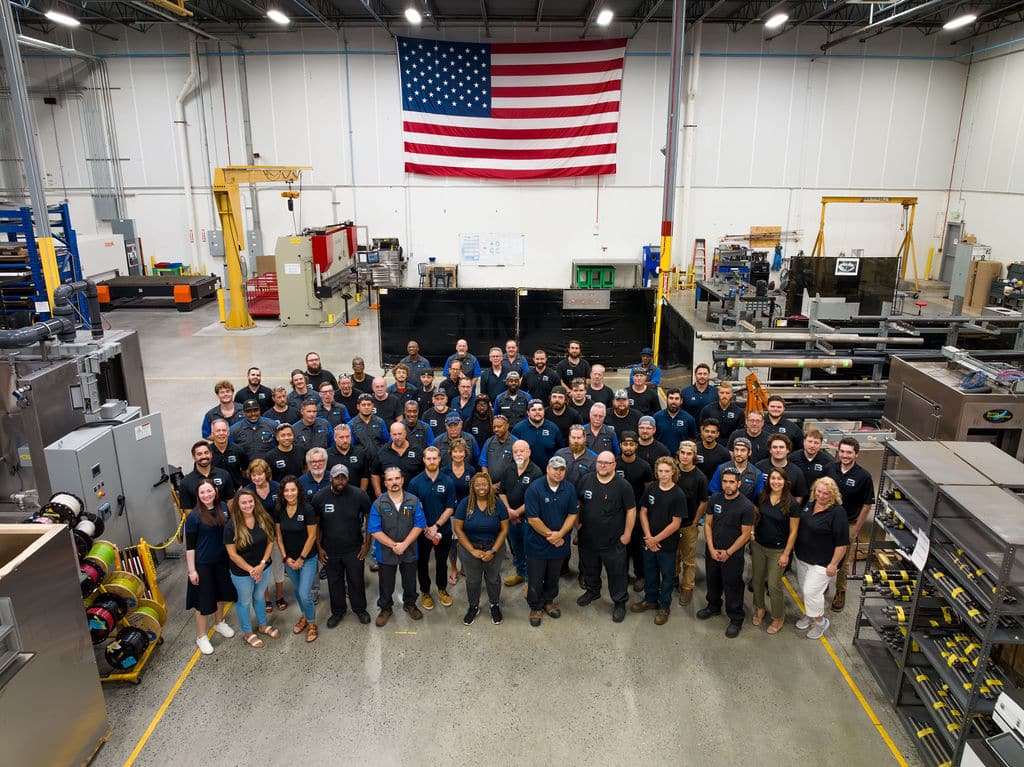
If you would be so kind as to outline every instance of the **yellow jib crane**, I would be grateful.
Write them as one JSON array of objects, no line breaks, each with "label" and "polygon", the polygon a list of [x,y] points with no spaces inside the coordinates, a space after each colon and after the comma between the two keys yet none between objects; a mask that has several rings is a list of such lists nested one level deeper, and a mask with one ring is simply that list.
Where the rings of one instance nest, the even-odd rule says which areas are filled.
[{"label": "yellow jib crane", "polygon": [[[312,166],[228,166],[215,169],[213,179],[213,193],[223,233],[225,260],[228,278],[228,293],[230,301],[230,310],[225,321],[226,329],[246,329],[256,326],[247,308],[240,255],[245,239],[239,188],[240,184],[271,183],[293,183],[299,179],[302,170],[310,170]],[[298,194],[289,190],[283,194],[291,201]]]},{"label": "yellow jib crane", "polygon": [[918,202],[918,197],[861,197],[823,196],[821,200],[822,205],[819,229],[812,251],[812,257],[825,256],[824,233],[826,208],[829,203],[864,204],[897,204],[902,206],[906,225],[903,239],[896,253],[896,257],[901,260],[900,269],[900,279],[906,279],[907,260],[910,260],[913,266],[915,290],[919,289],[916,255],[913,239],[913,228],[916,209]]}]

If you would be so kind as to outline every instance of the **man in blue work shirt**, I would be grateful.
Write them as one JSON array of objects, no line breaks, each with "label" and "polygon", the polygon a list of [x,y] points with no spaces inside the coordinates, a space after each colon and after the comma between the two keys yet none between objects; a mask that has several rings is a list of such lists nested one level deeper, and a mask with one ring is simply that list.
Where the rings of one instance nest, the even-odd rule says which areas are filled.
[{"label": "man in blue work shirt", "polygon": [[734,470],[739,478],[738,492],[756,504],[765,484],[765,475],[761,470],[749,463],[751,448],[750,440],[745,437],[738,437],[732,444],[731,452],[732,460],[723,464],[718,467],[709,482],[709,492],[713,494],[722,492],[721,475],[728,469]]},{"label": "man in blue work shirt", "polygon": [[532,459],[540,467],[545,467],[548,461],[560,447],[566,446],[560,431],[553,422],[545,418],[544,405],[543,401],[539,399],[534,399],[529,402],[526,420],[522,421],[513,428],[512,433],[516,438],[521,439],[530,444]]},{"label": "man in blue work shirt", "polygon": [[295,435],[295,444],[298,449],[306,451],[314,447],[320,447],[326,450],[333,442],[333,427],[325,419],[318,417],[319,402],[311,399],[303,403],[300,411],[301,419],[292,425]]},{"label": "man in blue work shirt", "polygon": [[387,427],[382,418],[373,414],[373,394],[363,393],[358,398],[356,415],[348,422],[354,442],[363,447],[369,457],[375,456],[381,447],[390,441],[390,435]]},{"label": "man in blue work shirt", "polygon": [[456,343],[456,352],[448,357],[445,364],[444,374],[448,375],[451,362],[457,359],[462,362],[462,371],[465,376],[471,378],[475,390],[476,384],[481,375],[481,367],[477,358],[468,351],[468,342],[464,339],[459,339]]},{"label": "man in blue work shirt", "polygon": [[678,451],[679,442],[696,439],[697,435],[696,423],[693,418],[683,407],[684,397],[677,388],[671,388],[666,391],[666,397],[667,407],[653,414],[656,427],[656,439],[668,449],[672,456]]},{"label": "man in blue work shirt", "polygon": [[243,450],[250,461],[257,458],[264,458],[269,451],[276,447],[276,440],[275,436],[276,424],[273,420],[260,416],[261,407],[257,399],[250,399],[245,401],[243,405],[244,419],[230,427],[231,440]]},{"label": "man in blue work shirt", "polygon": [[660,367],[653,363],[653,348],[646,347],[641,350],[641,359],[640,363],[632,368],[629,385],[633,384],[632,375],[638,370],[646,372],[647,376],[647,382],[655,387],[659,387],[661,380],[661,372]]},{"label": "man in blue work shirt", "polygon": [[493,436],[487,439],[481,448],[479,464],[480,468],[487,470],[493,481],[497,481],[512,460],[512,448],[516,438],[511,436],[508,420],[504,415],[495,415],[492,421]]},{"label": "man in blue work shirt", "polygon": [[717,402],[717,392],[714,386],[710,385],[711,370],[708,364],[701,362],[694,368],[694,383],[682,391],[682,405],[685,410],[696,422],[703,408]]},{"label": "man in blue work shirt", "polygon": [[530,626],[539,627],[544,613],[555,620],[561,613],[555,602],[559,592],[559,579],[561,566],[568,558],[571,534],[578,516],[578,503],[575,489],[565,480],[566,462],[561,456],[556,455],[548,462],[545,481],[533,482],[525,494],[525,499],[527,574],[527,599],[530,609]]},{"label": "man in blue work shirt", "polygon": [[422,604],[425,610],[433,610],[434,604],[431,594],[430,562],[432,555],[435,561],[435,578],[439,599],[446,608],[454,602],[446,590],[447,580],[447,560],[453,543],[451,519],[457,504],[454,479],[440,469],[441,459],[439,450],[435,447],[428,447],[423,454],[424,470],[409,482],[409,492],[420,500],[425,516],[426,527],[418,540],[417,570]]},{"label": "man in blue work shirt", "polygon": [[527,407],[530,401],[530,395],[520,390],[521,376],[516,370],[512,370],[507,373],[505,381],[506,391],[497,396],[494,406],[495,414],[503,415],[508,419],[511,429],[525,418]]}]

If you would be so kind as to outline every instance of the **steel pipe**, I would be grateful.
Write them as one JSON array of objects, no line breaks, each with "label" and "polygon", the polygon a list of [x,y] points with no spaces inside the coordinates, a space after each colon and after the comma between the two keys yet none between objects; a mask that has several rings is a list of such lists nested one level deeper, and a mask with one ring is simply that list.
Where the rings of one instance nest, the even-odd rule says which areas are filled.
[{"label": "steel pipe", "polygon": [[[866,356],[855,355],[851,358],[854,364],[872,365],[877,364],[886,364],[890,359],[886,356],[877,356],[877,351],[875,356]],[[758,350],[759,358],[780,360],[791,358],[794,350]],[[716,350],[712,354],[714,363],[727,362],[734,357],[727,351]],[[826,355],[807,354],[802,356],[803,359],[818,359],[823,360],[839,358],[831,358]]]},{"label": "steel pipe", "polygon": [[765,332],[697,331],[695,335],[701,340],[716,341],[759,341],[782,342],[811,342],[824,341],[830,343],[894,344],[901,345],[923,345],[923,339],[916,337],[886,337],[836,333],[825,334],[806,332]]},{"label": "steel pipe", "polygon": [[726,367],[787,367],[820,369],[829,368],[849,368],[853,366],[853,360],[849,358],[773,358],[769,357],[737,358],[730,357],[725,360]]}]

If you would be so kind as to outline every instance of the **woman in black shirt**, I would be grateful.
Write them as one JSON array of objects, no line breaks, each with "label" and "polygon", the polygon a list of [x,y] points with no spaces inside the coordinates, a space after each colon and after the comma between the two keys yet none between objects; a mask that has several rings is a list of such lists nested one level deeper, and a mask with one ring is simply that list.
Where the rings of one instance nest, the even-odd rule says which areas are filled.
[{"label": "woman in black shirt", "polygon": [[794,553],[806,614],[795,624],[799,630],[809,630],[808,638],[819,639],[829,625],[829,620],[824,616],[826,591],[834,587],[838,569],[846,554],[849,542],[849,527],[840,492],[833,478],[824,477],[815,481],[810,491],[811,499],[802,511]]},{"label": "woman in black shirt", "polygon": [[212,654],[213,648],[207,635],[208,615],[215,615],[213,629],[223,637],[234,637],[234,631],[223,619],[224,604],[237,598],[229,575],[227,555],[223,540],[223,528],[228,516],[227,506],[218,500],[218,489],[211,479],[202,479],[196,489],[197,504],[187,517],[185,523],[186,560],[188,569],[187,609],[194,609],[197,632],[196,644],[204,655]]},{"label": "woman in black shirt", "polygon": [[[250,481],[245,487],[255,492],[257,497],[269,516],[273,520],[279,497],[280,484],[271,479],[272,471],[268,463],[263,458],[256,458],[249,463],[246,473]],[[276,595],[276,604],[279,611],[287,609],[287,603],[283,598],[283,591],[284,569],[280,554],[276,547],[272,547],[271,566]],[[272,612],[273,608],[271,601],[267,597],[266,604],[266,613]],[[269,582],[266,590],[269,596]]]},{"label": "woman in black shirt", "polygon": [[224,528],[224,542],[230,562],[230,575],[238,596],[237,612],[244,641],[254,648],[263,648],[264,642],[252,629],[251,612],[255,606],[258,633],[274,638],[281,636],[279,630],[267,625],[264,608],[265,594],[270,581],[265,571],[269,564],[275,536],[274,522],[253,490],[241,489],[230,503],[230,518]]},{"label": "woman in black shirt", "polygon": [[282,479],[276,519],[276,537],[285,565],[285,570],[293,584],[303,615],[293,628],[293,633],[299,634],[306,630],[306,642],[314,642],[318,636],[318,629],[315,620],[315,607],[312,595],[312,585],[318,571],[318,561],[315,549],[317,534],[316,514],[308,503],[296,477],[290,474]]},{"label": "woman in black shirt", "polygon": [[760,495],[757,510],[757,518],[751,550],[754,613],[753,625],[760,625],[766,614],[765,594],[767,578],[767,590],[770,597],[772,621],[766,632],[770,634],[777,634],[783,626],[785,610],[783,587],[781,579],[789,562],[796,540],[800,518],[792,496],[789,478],[783,469],[773,468],[769,471],[764,490]]}]

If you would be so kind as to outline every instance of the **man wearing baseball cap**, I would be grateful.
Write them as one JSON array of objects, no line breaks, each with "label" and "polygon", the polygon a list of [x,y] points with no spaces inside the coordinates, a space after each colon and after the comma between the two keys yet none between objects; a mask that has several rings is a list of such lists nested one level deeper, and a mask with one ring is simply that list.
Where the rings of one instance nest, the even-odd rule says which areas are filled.
[{"label": "man wearing baseball cap", "polygon": [[474,437],[463,430],[463,421],[455,411],[449,411],[444,420],[445,432],[435,438],[434,445],[440,450],[442,464],[446,464],[449,458],[451,442],[460,438],[466,441],[469,451],[465,461],[476,465],[479,454],[479,446]]},{"label": "man wearing baseball cap", "polygon": [[539,627],[544,613],[555,620],[562,614],[554,601],[558,595],[561,564],[566,560],[573,528],[577,519],[578,509],[576,492],[565,479],[566,461],[557,454],[548,461],[545,479],[533,482],[525,494],[527,576],[527,599],[530,609],[530,626]]},{"label": "man wearing baseball cap", "polygon": [[649,383],[647,379],[649,371],[636,367],[631,373],[631,384],[627,390],[627,394],[631,408],[643,415],[651,415],[659,410],[661,405],[656,386]]},{"label": "man wearing baseball cap", "polygon": [[526,417],[526,412],[530,397],[520,389],[522,378],[518,371],[514,369],[507,373],[505,380],[506,390],[496,398],[494,408],[496,414],[504,415],[508,419],[511,429]]},{"label": "man wearing baseball cap", "polygon": [[661,370],[653,361],[653,349],[649,347],[644,347],[641,351],[640,355],[641,359],[639,364],[634,366],[631,372],[630,385],[633,381],[633,374],[639,370],[646,372],[647,376],[647,382],[655,387],[659,386],[661,382]]},{"label": "man wearing baseball cap", "polygon": [[724,471],[728,469],[735,470],[739,479],[738,489],[740,494],[756,504],[759,496],[764,487],[765,479],[764,473],[749,462],[751,451],[751,441],[745,437],[738,437],[733,441],[731,451],[732,460],[719,466],[709,482],[709,493],[717,493],[722,491],[721,476]]},{"label": "man wearing baseball cap", "polygon": [[230,427],[230,435],[232,442],[242,449],[250,461],[259,458],[264,458],[270,450],[276,446],[276,423],[272,420],[261,415],[261,406],[258,400],[254,399],[244,400],[243,407],[244,419]]},{"label": "man wearing baseball cap", "polygon": [[605,423],[613,428],[620,440],[624,431],[631,431],[636,432],[639,423],[640,413],[630,408],[628,391],[624,389],[615,390],[612,408],[607,412]]},{"label": "man wearing baseball cap", "polygon": [[666,446],[656,440],[657,423],[652,415],[644,415],[639,419],[637,432],[638,436],[637,456],[648,463],[653,468],[658,458],[663,457],[671,457],[671,454]]},{"label": "man wearing baseball cap", "polygon": [[317,493],[311,501],[318,521],[318,551],[321,564],[325,567],[331,606],[331,614],[327,622],[327,628],[334,629],[346,614],[346,599],[362,625],[371,621],[367,609],[364,562],[370,548],[371,538],[365,529],[370,507],[370,499],[364,491],[349,484],[349,468],[342,464],[335,464],[330,471],[330,485]]}]

